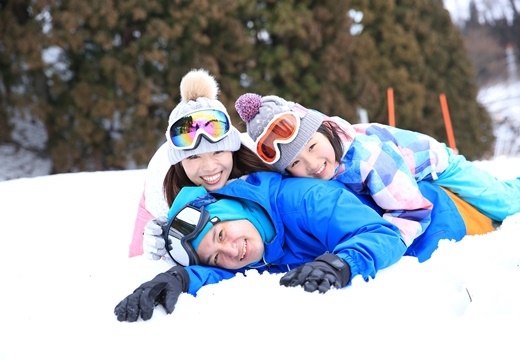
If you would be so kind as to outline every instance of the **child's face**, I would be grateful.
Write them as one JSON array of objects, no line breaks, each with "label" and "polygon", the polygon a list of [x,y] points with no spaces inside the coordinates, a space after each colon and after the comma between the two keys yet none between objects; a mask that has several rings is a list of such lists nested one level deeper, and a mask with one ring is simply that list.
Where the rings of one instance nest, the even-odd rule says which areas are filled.
[{"label": "child's face", "polygon": [[233,165],[233,159],[232,152],[228,151],[216,151],[218,152],[213,152],[190,156],[181,162],[188,178],[196,185],[203,186],[206,190],[210,191],[219,189],[223,187],[229,178]]},{"label": "child's face", "polygon": [[246,220],[231,220],[216,223],[206,234],[202,239],[196,251],[202,264],[212,266],[233,270],[242,268],[261,260],[264,252],[264,243],[258,231],[250,221]]},{"label": "child's face", "polygon": [[304,177],[328,180],[332,179],[337,165],[334,150],[331,143],[323,134],[316,132],[311,138],[302,150],[289,165],[286,169],[289,173],[296,177]]}]

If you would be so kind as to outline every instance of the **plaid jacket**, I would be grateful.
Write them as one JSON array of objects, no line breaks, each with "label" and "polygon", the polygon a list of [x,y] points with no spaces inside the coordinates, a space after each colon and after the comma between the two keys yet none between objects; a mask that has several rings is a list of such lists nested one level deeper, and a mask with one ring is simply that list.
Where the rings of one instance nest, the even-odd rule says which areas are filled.
[{"label": "plaid jacket", "polygon": [[444,171],[444,164],[439,168],[436,154],[440,151],[445,151],[441,144],[426,135],[410,131],[397,129],[392,127],[380,124],[363,124],[351,125],[342,119],[336,117],[330,119],[345,129],[348,137],[344,139],[344,156],[336,171],[334,179],[343,183],[357,193],[371,196],[378,205],[386,211],[382,217],[398,226],[407,245],[411,244],[415,238],[422,234],[431,221],[430,217],[433,205],[421,194],[416,181],[437,179],[437,171]]}]

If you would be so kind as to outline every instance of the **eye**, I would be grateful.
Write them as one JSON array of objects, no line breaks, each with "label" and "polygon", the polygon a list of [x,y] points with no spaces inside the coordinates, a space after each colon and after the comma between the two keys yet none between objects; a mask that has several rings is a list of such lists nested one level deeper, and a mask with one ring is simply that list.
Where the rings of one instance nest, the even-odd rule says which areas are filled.
[{"label": "eye", "polygon": [[300,161],[298,160],[294,161],[290,166],[292,168],[298,165]]}]

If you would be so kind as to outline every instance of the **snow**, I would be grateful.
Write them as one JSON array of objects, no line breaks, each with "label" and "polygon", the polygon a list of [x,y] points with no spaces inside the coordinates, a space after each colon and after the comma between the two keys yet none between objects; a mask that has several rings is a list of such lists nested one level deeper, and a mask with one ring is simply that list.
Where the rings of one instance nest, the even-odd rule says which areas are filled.
[{"label": "snow", "polygon": [[[425,359],[450,358],[480,358],[517,359],[520,316],[520,214],[509,217],[498,230],[486,235],[468,236],[458,243],[443,239],[431,260],[421,264],[409,256],[383,271],[368,283],[359,278],[354,278],[352,286],[323,294],[307,293],[300,288],[287,288],[279,286],[280,275],[260,274],[253,270],[230,280],[204,287],[196,297],[186,294],[181,295],[173,314],[168,315],[158,306],[151,320],[120,324],[113,313],[114,306],[139,285],[168,267],[166,263],[141,257],[128,258],[127,254],[137,207],[145,174],[144,169],[55,175],[19,179],[0,182],[0,242],[0,281],[2,292],[0,299],[0,359],[90,359],[94,358],[137,359],[229,358],[234,359],[340,357],[362,359],[376,358]],[[512,178],[520,175],[520,158],[502,158],[474,163],[501,178]]]}]

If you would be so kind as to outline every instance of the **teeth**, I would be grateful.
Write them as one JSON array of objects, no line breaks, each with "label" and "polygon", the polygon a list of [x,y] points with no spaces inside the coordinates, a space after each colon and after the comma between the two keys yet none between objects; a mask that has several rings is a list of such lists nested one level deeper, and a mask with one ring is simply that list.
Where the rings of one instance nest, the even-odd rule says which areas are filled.
[{"label": "teeth", "polygon": [[207,182],[210,183],[216,182],[216,181],[220,179],[220,174],[214,174],[216,175],[206,176],[202,176],[202,179]]},{"label": "teeth", "polygon": [[244,260],[243,259],[245,256],[247,248],[247,240],[244,240],[244,243],[242,255],[241,254],[240,260]]},{"label": "teeth", "polygon": [[318,169],[315,173],[315,175],[320,175],[323,171],[325,167],[325,164],[324,164],[319,168],[321,169]]}]

